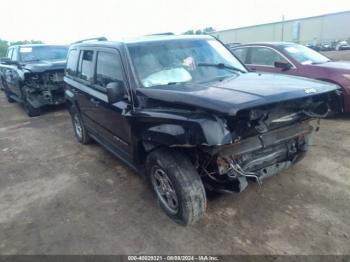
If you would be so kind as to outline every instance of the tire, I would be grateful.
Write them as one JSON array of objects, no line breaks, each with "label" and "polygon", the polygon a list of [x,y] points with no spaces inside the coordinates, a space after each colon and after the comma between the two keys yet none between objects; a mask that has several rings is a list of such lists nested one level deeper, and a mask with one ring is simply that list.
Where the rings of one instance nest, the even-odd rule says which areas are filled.
[{"label": "tire", "polygon": [[35,117],[41,115],[41,109],[39,108],[34,108],[31,104],[27,99],[28,98],[24,97],[24,101],[23,102],[24,108],[26,112],[29,117]]},{"label": "tire", "polygon": [[92,142],[92,138],[89,135],[79,112],[75,106],[70,106],[69,111],[71,116],[73,127],[74,133],[78,141],[82,144],[87,145],[85,144],[89,144]]},{"label": "tire", "polygon": [[8,102],[8,103],[12,103],[17,102],[12,98],[10,97],[11,93],[8,89],[8,88],[5,82],[3,80],[3,87],[6,98]]},{"label": "tire", "polygon": [[163,211],[174,221],[183,225],[189,225],[193,224],[203,217],[206,209],[206,198],[204,186],[195,168],[190,161],[190,160],[178,151],[161,148],[150,153],[147,158],[146,163],[146,167],[147,177],[158,198],[158,202]]}]

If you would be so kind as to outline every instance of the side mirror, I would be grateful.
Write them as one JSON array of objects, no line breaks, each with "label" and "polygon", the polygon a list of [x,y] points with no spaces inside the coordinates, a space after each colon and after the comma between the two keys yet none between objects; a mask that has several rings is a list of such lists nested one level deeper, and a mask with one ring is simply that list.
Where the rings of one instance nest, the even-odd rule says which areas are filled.
[{"label": "side mirror", "polygon": [[10,60],[12,59],[6,58],[8,57],[4,57],[0,58],[0,63],[2,64],[6,64],[12,61]]},{"label": "side mirror", "polygon": [[112,82],[108,83],[106,87],[107,91],[107,95],[108,101],[110,104],[113,104],[120,101],[124,98],[125,90],[124,82],[120,81],[116,82]]},{"label": "side mirror", "polygon": [[286,62],[280,62],[276,61],[274,64],[275,68],[279,68],[283,70],[281,71],[286,71],[292,68],[292,65],[290,63]]},{"label": "side mirror", "polygon": [[2,58],[0,58],[0,62],[1,64],[10,65],[15,65],[19,68],[21,68],[21,64],[17,61],[14,61],[6,57]]}]

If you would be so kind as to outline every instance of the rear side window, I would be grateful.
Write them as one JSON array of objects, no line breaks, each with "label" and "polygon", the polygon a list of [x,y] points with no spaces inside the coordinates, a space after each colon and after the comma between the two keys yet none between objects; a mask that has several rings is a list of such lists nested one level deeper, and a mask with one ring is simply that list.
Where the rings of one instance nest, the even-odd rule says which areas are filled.
[{"label": "rear side window", "polygon": [[78,52],[75,48],[74,50],[70,50],[68,57],[66,69],[66,74],[71,76],[75,76],[76,74],[77,67],[78,61]]},{"label": "rear side window", "polygon": [[12,59],[13,49],[14,48],[12,48],[8,50],[7,54],[7,58]]},{"label": "rear side window", "polygon": [[78,71],[78,76],[83,80],[91,82],[93,79],[94,73],[93,56],[94,52],[90,50],[85,50],[81,52],[81,58]]},{"label": "rear side window", "polygon": [[248,52],[248,48],[235,48],[237,49],[233,49],[232,51],[242,63],[246,63],[247,61],[246,62]]},{"label": "rear side window", "polygon": [[122,64],[121,59],[119,54],[115,53],[105,52],[102,51],[97,53],[96,83],[97,85],[105,88],[106,87],[108,83],[112,82],[123,81],[123,75]]},{"label": "rear side window", "polygon": [[269,48],[261,47],[252,47],[251,50],[251,63],[249,64],[257,65],[270,66],[274,66],[275,61],[276,62],[287,62],[284,58],[275,51]]},{"label": "rear side window", "polygon": [[13,48],[12,60],[15,61],[19,61],[18,49],[17,48]]}]

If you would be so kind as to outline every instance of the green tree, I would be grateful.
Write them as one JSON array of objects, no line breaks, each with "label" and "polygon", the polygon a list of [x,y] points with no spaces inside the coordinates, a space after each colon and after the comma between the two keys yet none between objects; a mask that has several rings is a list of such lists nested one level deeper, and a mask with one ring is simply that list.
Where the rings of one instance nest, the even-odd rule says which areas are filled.
[{"label": "green tree", "polygon": [[209,34],[216,31],[213,27],[207,27],[202,30],[200,29],[194,30],[188,30],[182,34],[192,35],[197,34],[195,35]]},{"label": "green tree", "polygon": [[4,57],[6,54],[9,44],[6,40],[4,40],[0,39],[0,57]]},{"label": "green tree", "polygon": [[203,34],[207,34],[217,31],[212,27],[207,27],[202,30]]},{"label": "green tree", "polygon": [[16,45],[31,44],[42,44],[45,42],[38,40],[26,40],[22,41],[17,41],[9,43],[12,45]]},{"label": "green tree", "polygon": [[185,32],[182,34],[189,35],[193,35],[194,34],[194,30],[189,30]]}]

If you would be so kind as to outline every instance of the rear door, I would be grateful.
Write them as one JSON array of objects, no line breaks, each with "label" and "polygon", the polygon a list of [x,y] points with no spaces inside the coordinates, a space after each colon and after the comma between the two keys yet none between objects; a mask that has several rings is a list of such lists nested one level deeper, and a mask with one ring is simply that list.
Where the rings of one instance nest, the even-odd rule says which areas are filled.
[{"label": "rear door", "polygon": [[82,48],[80,49],[71,49],[68,55],[68,59],[67,63],[66,74],[67,78],[65,80],[68,85],[70,89],[74,94],[76,98],[81,115],[85,124],[89,131],[95,135],[99,133],[98,127],[94,119],[96,114],[95,111],[98,110],[96,97],[100,96],[100,93],[95,91],[93,88],[96,53],[92,48]]},{"label": "rear door", "polygon": [[[9,90],[19,98],[21,98],[21,91],[19,86],[20,84],[20,77],[17,71],[17,67],[16,65],[12,65],[8,67],[8,68],[5,72],[5,77]],[[14,59],[15,53],[19,50],[15,47],[13,47],[8,50],[7,57],[13,61],[14,61]]]}]

